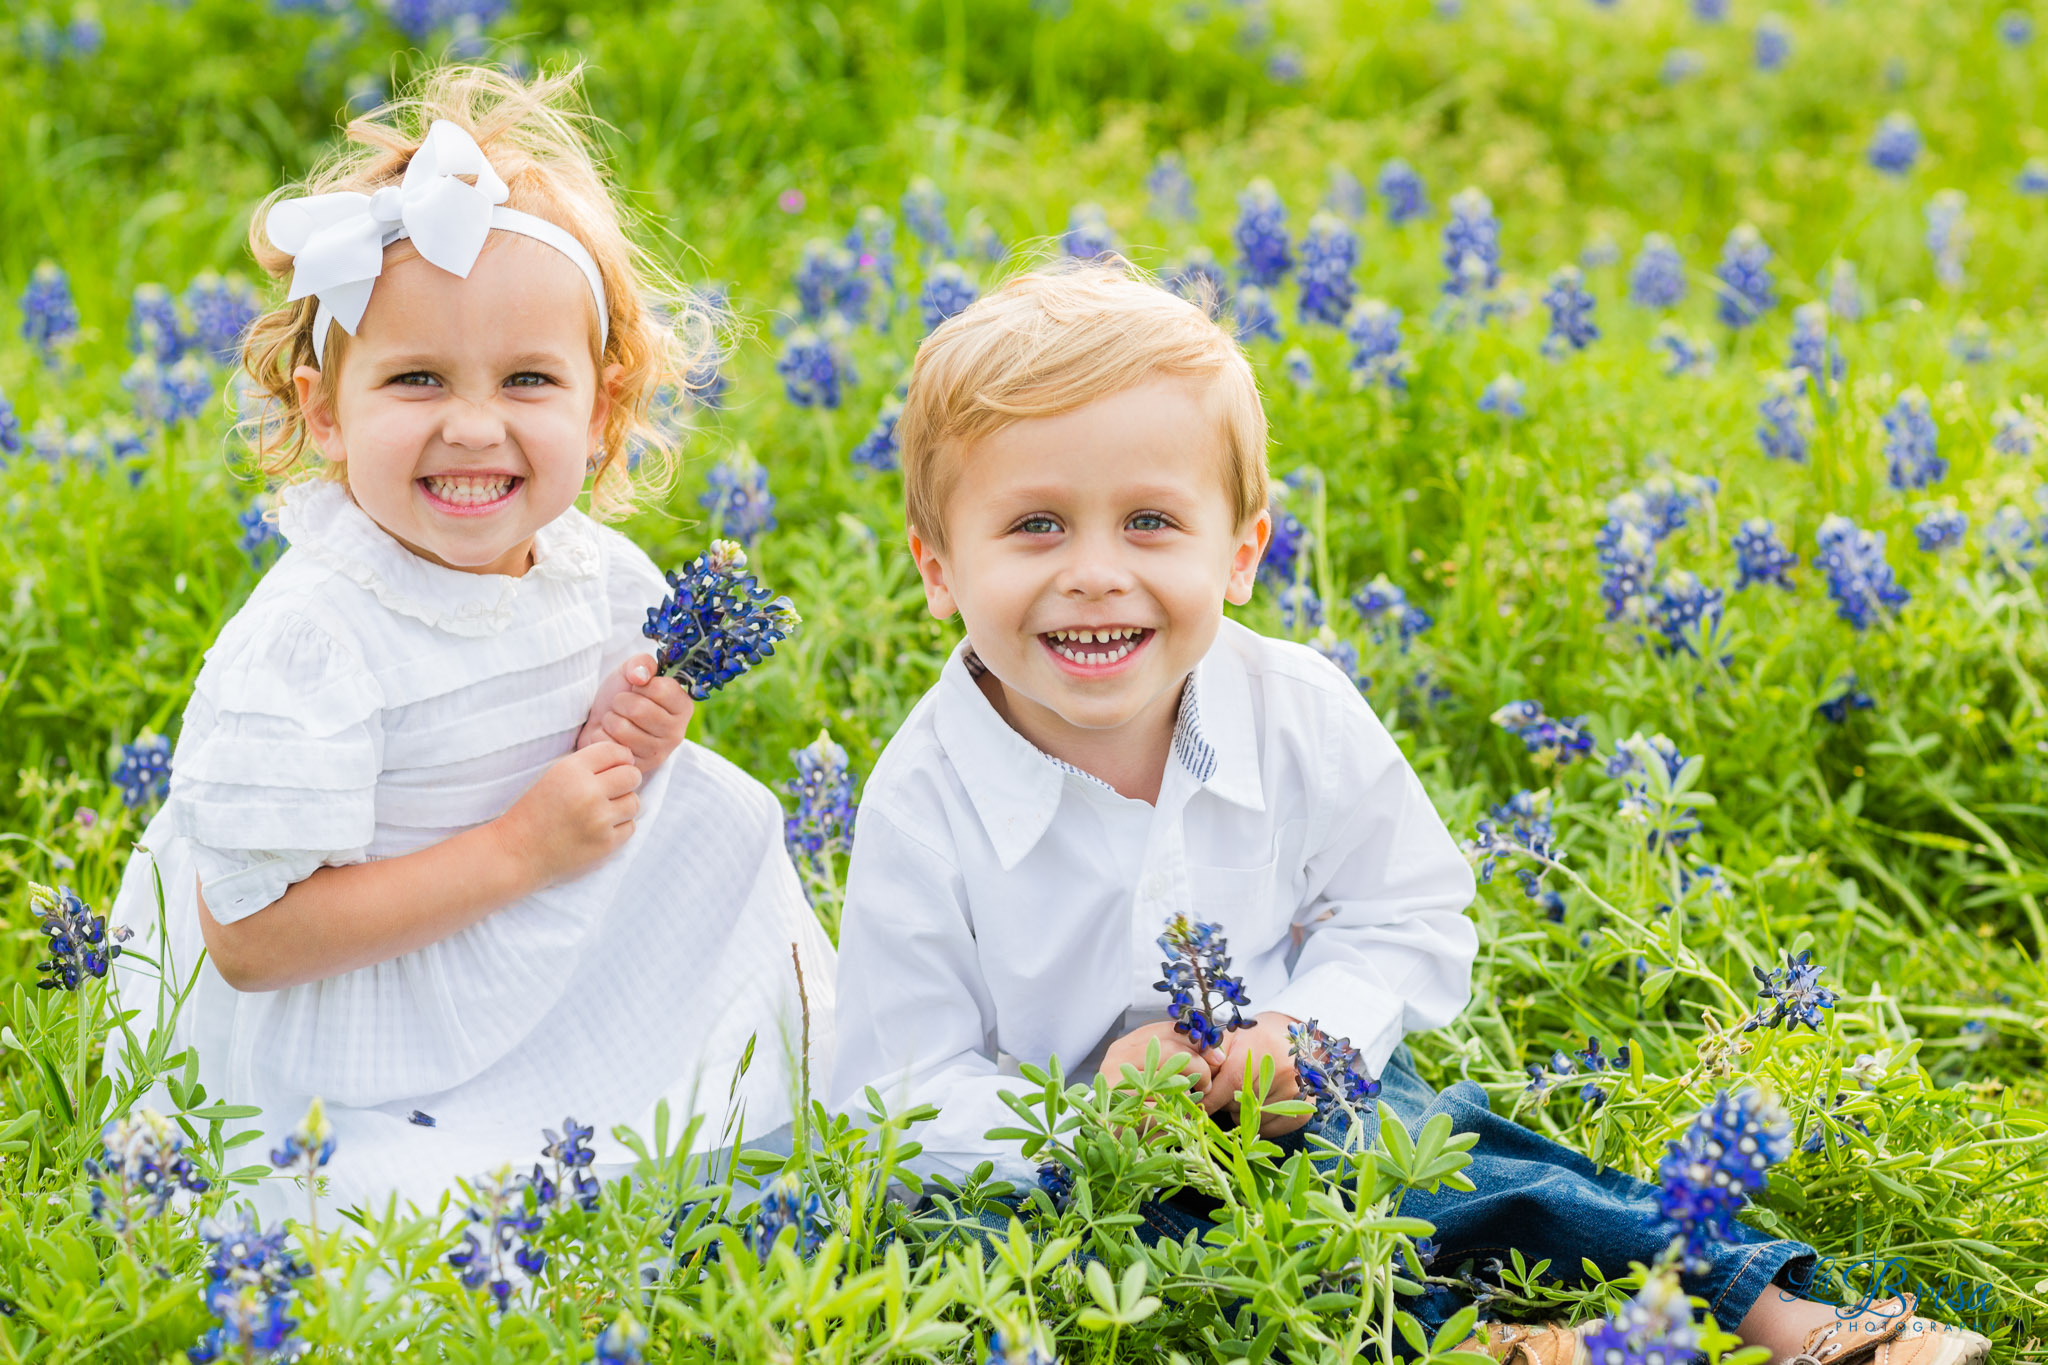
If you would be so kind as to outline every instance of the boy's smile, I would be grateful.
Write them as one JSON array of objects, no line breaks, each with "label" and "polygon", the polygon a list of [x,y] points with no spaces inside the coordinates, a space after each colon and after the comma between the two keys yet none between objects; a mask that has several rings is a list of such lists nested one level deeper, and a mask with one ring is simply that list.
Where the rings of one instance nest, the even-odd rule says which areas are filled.
[{"label": "boy's smile", "polygon": [[1214,641],[1225,601],[1245,602],[1271,527],[1263,509],[1243,527],[1235,525],[1223,421],[1192,381],[1164,376],[1054,416],[1022,419],[951,455],[958,475],[945,501],[947,547],[939,551],[913,526],[910,538],[935,616],[961,615],[974,650],[990,671],[983,687],[1008,722],[1038,747],[1146,801],[1156,795],[1183,682]]}]

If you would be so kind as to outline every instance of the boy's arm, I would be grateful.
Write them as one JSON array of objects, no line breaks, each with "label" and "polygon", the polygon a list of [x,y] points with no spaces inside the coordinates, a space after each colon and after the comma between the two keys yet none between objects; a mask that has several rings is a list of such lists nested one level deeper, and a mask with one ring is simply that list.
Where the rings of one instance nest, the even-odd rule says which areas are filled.
[{"label": "boy's arm", "polygon": [[1470,973],[1477,949],[1476,927],[1463,912],[1476,894],[1474,875],[1401,752],[1363,700],[1352,697],[1329,730],[1339,741],[1325,746],[1307,853],[1308,891],[1295,920],[1308,931],[1288,986],[1260,1008],[1305,1020],[1314,1017],[1328,1034],[1348,1037],[1375,1078],[1406,1033],[1446,1026],[1470,999]]}]

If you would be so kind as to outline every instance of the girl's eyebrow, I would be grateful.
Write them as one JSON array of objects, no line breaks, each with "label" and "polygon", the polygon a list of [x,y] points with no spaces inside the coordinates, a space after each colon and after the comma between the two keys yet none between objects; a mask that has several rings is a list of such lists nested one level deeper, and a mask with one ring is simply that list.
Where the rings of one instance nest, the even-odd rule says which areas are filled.
[{"label": "girl's eyebrow", "polygon": [[[534,366],[544,366],[556,368],[567,368],[569,362],[561,353],[543,350],[522,352],[500,362],[505,369],[514,370]],[[378,361],[379,367],[391,369],[437,368],[444,363],[444,357],[428,353],[406,353],[382,358]]]}]

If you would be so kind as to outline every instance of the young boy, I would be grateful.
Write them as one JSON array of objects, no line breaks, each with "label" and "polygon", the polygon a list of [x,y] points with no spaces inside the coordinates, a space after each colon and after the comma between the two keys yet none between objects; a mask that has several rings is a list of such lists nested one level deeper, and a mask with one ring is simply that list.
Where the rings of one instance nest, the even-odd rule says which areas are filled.
[{"label": "young boy", "polygon": [[[1158,936],[1175,913],[1221,926],[1257,1020],[1191,1060],[1193,1082],[1211,1113],[1235,1101],[1264,1056],[1275,1060],[1274,1099],[1297,1094],[1285,1028],[1307,1018],[1350,1040],[1405,1124],[1450,1111],[1458,1130],[1482,1133],[1466,1172],[1476,1190],[1409,1196],[1402,1211],[1436,1222],[1440,1265],[1514,1246],[1567,1267],[1588,1255],[1615,1274],[1664,1248],[1644,1216],[1649,1188],[1494,1115],[1470,1080],[1436,1094],[1415,1075],[1403,1035],[1448,1024],[1467,1003],[1477,932],[1462,912],[1474,895],[1474,877],[1403,756],[1351,682],[1319,654],[1224,619],[1223,604],[1248,602],[1268,536],[1266,426],[1251,368],[1233,341],[1196,307],[1116,269],[1097,266],[1021,275],[940,327],[920,348],[899,422],[910,544],[934,616],[962,616],[966,635],[884,752],[863,792],[841,925],[835,1107],[855,1112],[870,1085],[894,1108],[930,1101],[941,1113],[916,1131],[926,1169],[957,1176],[988,1159],[1003,1178],[1034,1179],[1016,1144],[984,1136],[1014,1119],[1000,1097],[1022,1061],[1060,1059],[1077,1081],[1143,1062],[1147,1046],[1193,1051],[1165,1014]],[[1754,1234],[1688,1287],[1785,1356],[1800,1350],[1834,1311],[1765,1288],[1814,1262],[1812,1248]],[[1489,1339],[1484,1349],[1568,1361],[1578,1343],[1562,1331],[1528,1345]],[[1200,1223],[1152,1204],[1143,1236],[1176,1236]],[[1458,1306],[1436,1289],[1416,1310],[1432,1330]],[[1262,1130],[1279,1138],[1304,1121],[1269,1117]]]}]

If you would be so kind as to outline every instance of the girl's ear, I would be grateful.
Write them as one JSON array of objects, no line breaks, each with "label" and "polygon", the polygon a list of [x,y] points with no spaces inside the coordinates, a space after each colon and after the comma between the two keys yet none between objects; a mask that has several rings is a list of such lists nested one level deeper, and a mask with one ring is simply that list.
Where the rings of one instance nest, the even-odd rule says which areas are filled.
[{"label": "girl's ear", "polygon": [[304,418],[308,432],[324,458],[333,463],[345,463],[347,455],[342,435],[331,408],[320,396],[321,371],[309,365],[300,365],[295,368],[292,375],[297,394],[299,408]]},{"label": "girl's ear", "polygon": [[1270,508],[1262,508],[1239,533],[1230,567],[1225,596],[1228,602],[1238,605],[1246,604],[1252,596],[1257,570],[1272,535],[1272,516]]},{"label": "girl's ear", "polygon": [[615,362],[606,366],[599,377],[586,444],[591,452],[595,452],[598,448],[615,399],[616,392],[625,367],[621,363]]}]

